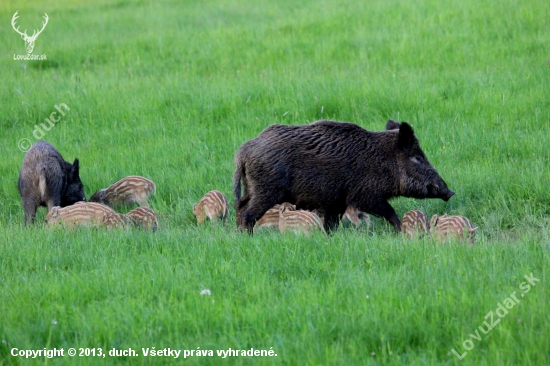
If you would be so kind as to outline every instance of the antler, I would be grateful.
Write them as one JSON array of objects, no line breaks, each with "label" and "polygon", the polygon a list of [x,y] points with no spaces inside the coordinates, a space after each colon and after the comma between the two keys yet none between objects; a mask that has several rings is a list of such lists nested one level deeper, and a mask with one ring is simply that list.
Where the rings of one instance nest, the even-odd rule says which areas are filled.
[{"label": "antler", "polygon": [[36,30],[33,31],[33,35],[28,38],[32,39],[36,39],[40,33],[44,30],[47,24],[49,19],[47,14],[45,12],[44,20],[45,18],[45,22],[43,22],[43,25],[41,30],[37,32]]},{"label": "antler", "polygon": [[34,43],[36,39],[45,28],[47,24],[49,19],[47,14],[45,13],[44,20],[45,18],[45,22],[43,22],[42,27],[39,31],[35,30],[34,31],[31,37],[26,34],[26,30],[22,33],[23,32],[19,31],[19,27],[16,27],[16,21],[18,17],[18,11],[16,11],[16,12],[12,18],[12,22],[11,23],[14,30],[21,35],[21,36],[25,42],[27,51],[28,54],[32,53],[34,47]]},{"label": "antler", "polygon": [[24,37],[28,37],[25,29],[25,31],[23,34],[20,30],[19,32],[19,27],[16,27],[16,21],[19,17],[18,16],[18,11],[16,11],[12,18],[11,24],[14,30],[22,36]]},{"label": "antler", "polygon": [[45,18],[45,22],[43,22],[42,27],[42,29],[38,30],[40,31],[34,30],[32,35],[28,36],[26,33],[27,30],[24,32],[19,31],[19,27],[17,26],[16,28],[16,21],[19,17],[18,15],[18,11],[15,11],[17,12],[13,15],[11,23],[14,30],[22,36],[27,40],[27,39],[31,41],[36,39],[40,33],[44,30],[49,20],[49,16],[45,13],[44,20]]}]

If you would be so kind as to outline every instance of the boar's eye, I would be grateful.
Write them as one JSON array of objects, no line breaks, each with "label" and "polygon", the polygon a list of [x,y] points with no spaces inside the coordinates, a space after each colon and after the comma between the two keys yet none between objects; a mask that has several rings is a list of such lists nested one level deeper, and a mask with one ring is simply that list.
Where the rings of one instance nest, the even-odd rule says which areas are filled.
[{"label": "boar's eye", "polygon": [[419,164],[423,162],[423,161],[422,157],[417,155],[418,156],[411,157],[410,160],[414,163]]}]

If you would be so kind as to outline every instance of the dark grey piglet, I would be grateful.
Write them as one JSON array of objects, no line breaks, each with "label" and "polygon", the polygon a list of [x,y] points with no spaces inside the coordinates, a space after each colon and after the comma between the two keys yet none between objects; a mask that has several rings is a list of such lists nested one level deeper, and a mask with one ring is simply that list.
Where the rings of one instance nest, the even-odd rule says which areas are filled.
[{"label": "dark grey piglet", "polygon": [[52,145],[45,141],[39,141],[30,148],[25,155],[19,176],[18,185],[19,190],[25,215],[25,224],[33,223],[35,218],[36,212],[39,206],[46,206],[49,212],[53,206],[65,207],[73,204],[79,201],[86,201],[82,183],[79,176],[79,160],[75,159],[73,165],[65,161],[60,154]]}]

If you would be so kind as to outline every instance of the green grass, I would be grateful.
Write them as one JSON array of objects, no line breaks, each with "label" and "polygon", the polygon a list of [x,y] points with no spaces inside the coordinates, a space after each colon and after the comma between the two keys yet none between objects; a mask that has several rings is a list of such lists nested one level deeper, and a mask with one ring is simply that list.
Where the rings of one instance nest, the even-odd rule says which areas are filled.
[{"label": "green grass", "polygon": [[[194,350],[265,349],[272,347],[278,357],[245,358],[189,357],[187,364],[386,365],[414,364],[423,365],[549,365],[549,329],[550,195],[549,191],[550,91],[548,1],[355,1],[92,1],[47,1],[31,3],[11,0],[0,3],[0,39],[2,78],[0,128],[4,159],[0,159],[0,364],[96,364],[93,357],[24,360],[10,356],[11,349],[95,347],[139,350],[150,347]],[[191,208],[207,190],[218,189],[231,198],[235,149],[272,123],[301,124],[323,118],[354,122],[370,130],[383,130],[387,118],[411,122],[427,156],[456,194],[449,202],[400,198],[391,202],[400,216],[410,209],[465,215],[479,228],[476,246],[436,246],[428,239],[412,242],[397,237],[383,220],[374,219],[372,229],[343,228],[330,237],[319,234],[309,237],[265,233],[251,237],[236,232],[233,213],[229,225],[196,225]],[[144,175],[158,184],[151,205],[161,218],[159,232],[44,229],[45,209],[40,209],[36,227],[25,228],[16,182],[24,154],[17,148],[19,139],[35,140],[32,131],[64,102],[71,108],[45,136],[68,161],[79,157],[87,196],[126,175]],[[470,338],[489,312],[516,290],[530,273],[542,280],[480,341]],[[47,61],[15,61],[12,54],[25,54],[24,42],[10,27],[10,18],[19,9],[21,30],[39,27],[44,11],[51,20],[36,42],[34,54],[47,54]],[[166,364],[167,358],[137,357],[106,357],[106,363]],[[462,343],[469,338],[475,346],[461,361],[450,351],[465,352]],[[211,289],[211,296],[200,296],[202,289]]]}]

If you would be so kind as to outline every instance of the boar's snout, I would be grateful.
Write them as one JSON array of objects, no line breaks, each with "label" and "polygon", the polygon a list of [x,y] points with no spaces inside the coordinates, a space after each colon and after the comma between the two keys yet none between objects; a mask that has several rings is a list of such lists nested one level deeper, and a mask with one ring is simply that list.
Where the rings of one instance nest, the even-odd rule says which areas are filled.
[{"label": "boar's snout", "polygon": [[448,188],[444,182],[440,185],[434,184],[428,184],[427,189],[428,191],[427,198],[439,198],[445,201],[447,201],[456,193]]},{"label": "boar's snout", "polygon": [[448,201],[455,193],[454,191],[447,189],[445,189],[445,193],[446,192],[444,197],[441,198],[445,201]]}]

